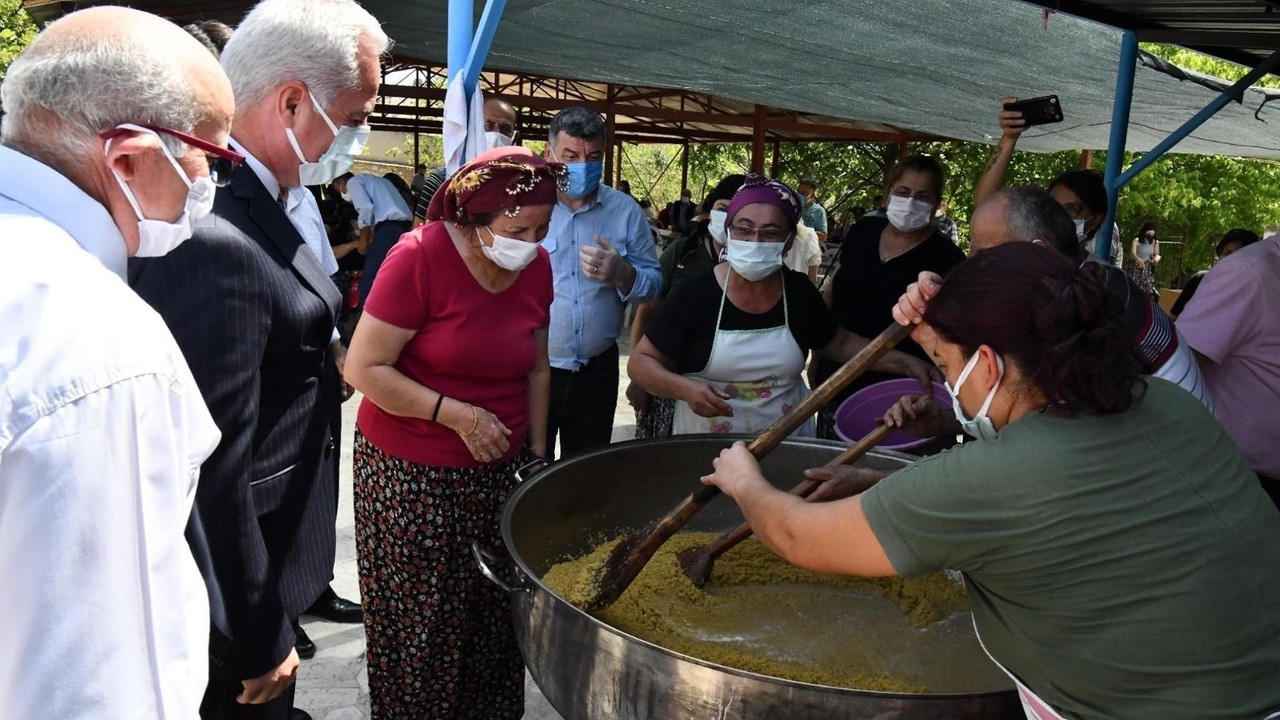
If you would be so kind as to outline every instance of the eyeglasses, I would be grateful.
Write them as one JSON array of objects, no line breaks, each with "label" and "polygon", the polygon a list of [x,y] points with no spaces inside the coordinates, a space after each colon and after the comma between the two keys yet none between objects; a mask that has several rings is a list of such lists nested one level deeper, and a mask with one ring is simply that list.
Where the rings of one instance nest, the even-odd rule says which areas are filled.
[{"label": "eyeglasses", "polygon": [[745,241],[756,240],[760,242],[783,242],[789,236],[788,232],[780,228],[769,226],[760,228],[738,225],[732,225],[730,229],[730,235],[732,239]]},{"label": "eyeglasses", "polygon": [[1062,205],[1063,209],[1074,219],[1079,217],[1084,210],[1084,206],[1080,203],[1069,203]]},{"label": "eyeglasses", "polygon": [[[204,152],[208,166],[210,179],[215,186],[222,187],[227,186],[232,174],[245,160],[244,156],[231,150],[186,133],[159,126],[141,123],[135,123],[137,127],[144,128],[153,132],[168,135]],[[100,133],[99,137],[104,140],[110,140],[133,130],[125,126],[121,126]]]},{"label": "eyeglasses", "polygon": [[896,197],[913,199],[922,202],[930,204],[936,203],[937,199],[932,191],[926,190],[913,192],[911,188],[904,186],[899,186],[891,190],[891,195]]}]

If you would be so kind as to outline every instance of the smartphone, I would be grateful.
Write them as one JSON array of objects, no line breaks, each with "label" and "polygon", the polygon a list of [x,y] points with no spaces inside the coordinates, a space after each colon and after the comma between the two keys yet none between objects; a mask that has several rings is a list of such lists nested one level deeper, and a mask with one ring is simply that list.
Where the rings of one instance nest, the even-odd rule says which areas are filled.
[{"label": "smartphone", "polygon": [[1038,125],[1062,122],[1064,118],[1057,95],[1049,95],[1005,104],[1003,108],[1007,111],[1020,111],[1023,115],[1027,127]]}]

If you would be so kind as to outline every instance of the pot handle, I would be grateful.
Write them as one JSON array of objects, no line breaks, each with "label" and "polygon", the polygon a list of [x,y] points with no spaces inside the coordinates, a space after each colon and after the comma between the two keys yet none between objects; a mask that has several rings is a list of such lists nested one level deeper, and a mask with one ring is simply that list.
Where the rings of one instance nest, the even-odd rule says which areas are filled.
[{"label": "pot handle", "polygon": [[515,470],[515,478],[518,483],[522,484],[528,479],[525,475],[532,468],[536,468],[530,475],[540,472],[550,464],[544,458],[537,458]]},{"label": "pot handle", "polygon": [[494,568],[501,560],[494,553],[482,547],[478,541],[473,541],[471,547],[474,558],[482,574],[500,588],[509,593],[527,592],[531,589],[527,578],[507,560],[505,570],[515,578],[513,582],[509,582],[501,577],[499,571]]}]

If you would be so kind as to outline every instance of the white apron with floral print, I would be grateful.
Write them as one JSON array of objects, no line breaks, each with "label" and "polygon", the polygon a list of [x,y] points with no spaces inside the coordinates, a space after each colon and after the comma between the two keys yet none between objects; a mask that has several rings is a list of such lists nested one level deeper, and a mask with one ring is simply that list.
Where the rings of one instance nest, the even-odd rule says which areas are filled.
[{"label": "white apron with floral print", "polygon": [[[727,296],[727,277],[717,317],[712,349],[706,366],[702,371],[686,375],[724,390],[730,397],[725,401],[733,410],[733,417],[701,417],[683,400],[677,401],[673,425],[673,434],[710,433],[723,434],[734,433],[759,434],[801,402],[809,392],[802,378],[806,355],[796,342],[789,326],[789,311],[784,282],[783,299],[784,317],[782,325],[774,328],[751,330],[724,330],[720,328]],[[811,417],[793,435],[812,436],[815,431],[814,421]]]}]

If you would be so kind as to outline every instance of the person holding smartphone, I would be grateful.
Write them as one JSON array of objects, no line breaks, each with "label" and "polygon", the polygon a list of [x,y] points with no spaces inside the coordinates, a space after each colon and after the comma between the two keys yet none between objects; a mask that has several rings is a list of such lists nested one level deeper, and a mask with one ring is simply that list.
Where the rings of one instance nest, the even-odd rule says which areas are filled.
[{"label": "person holding smartphone", "polygon": [[[1107,198],[1102,174],[1093,170],[1075,170],[1062,173],[1049,184],[1049,192],[1069,213],[1076,225],[1077,237],[1085,254],[1094,255],[1094,238],[1104,222],[1107,210]],[[1007,108],[1019,101],[1015,96],[1002,99],[1002,109],[998,117],[1002,135],[975,188],[974,207],[979,206],[1002,188],[1019,138],[1030,125],[1022,110]],[[1113,224],[1112,242],[1108,258],[1111,265],[1120,268],[1123,264],[1124,250],[1119,241],[1118,228]]]}]

